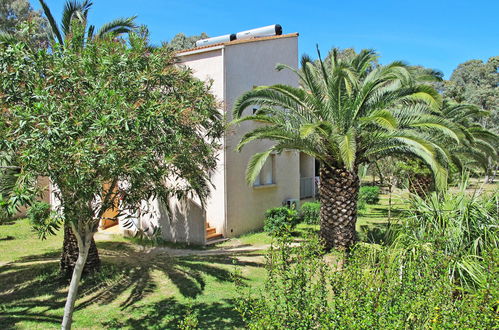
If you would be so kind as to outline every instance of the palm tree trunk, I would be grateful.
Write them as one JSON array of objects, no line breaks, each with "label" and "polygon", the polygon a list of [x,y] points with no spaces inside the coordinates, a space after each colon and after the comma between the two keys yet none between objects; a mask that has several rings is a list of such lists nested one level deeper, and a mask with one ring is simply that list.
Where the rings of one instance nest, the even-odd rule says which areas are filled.
[{"label": "palm tree trunk", "polygon": [[409,178],[409,184],[408,189],[410,193],[415,194],[423,198],[428,195],[434,190],[433,183],[433,178],[431,174],[416,174]]},{"label": "palm tree trunk", "polygon": [[360,182],[356,171],[349,171],[344,168],[335,168],[322,164],[320,171],[320,195],[321,207],[320,211],[321,223],[320,235],[327,251],[333,248],[341,250],[347,250],[355,243],[356,239],[357,201],[360,186]]},{"label": "palm tree trunk", "polygon": [[[78,258],[79,252],[78,243],[76,238],[70,226],[66,225],[64,227],[64,232],[63,251],[61,256],[60,265],[61,272],[65,274],[69,279],[72,275]],[[97,248],[93,237],[92,237],[83,272],[85,274],[91,273],[99,270],[100,266],[100,260]]]}]

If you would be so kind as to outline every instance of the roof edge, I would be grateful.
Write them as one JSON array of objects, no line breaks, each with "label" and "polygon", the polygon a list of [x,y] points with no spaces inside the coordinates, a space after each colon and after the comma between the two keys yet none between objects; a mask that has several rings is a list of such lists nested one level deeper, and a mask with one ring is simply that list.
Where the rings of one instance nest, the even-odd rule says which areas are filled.
[{"label": "roof edge", "polygon": [[254,42],[270,40],[277,39],[281,39],[293,37],[298,37],[300,33],[289,33],[291,34],[269,36],[263,37],[256,37],[248,39],[236,40],[228,42],[222,43],[213,44],[204,46],[187,49],[175,52],[175,56],[181,56],[179,57],[187,56],[203,52],[213,51],[226,47],[224,46],[229,46],[239,44]]}]

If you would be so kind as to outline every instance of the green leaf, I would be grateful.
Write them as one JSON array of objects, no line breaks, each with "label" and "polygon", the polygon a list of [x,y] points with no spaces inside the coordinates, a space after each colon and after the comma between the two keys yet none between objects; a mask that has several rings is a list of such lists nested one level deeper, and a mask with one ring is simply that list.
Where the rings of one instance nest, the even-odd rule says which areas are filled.
[{"label": "green leaf", "polygon": [[269,150],[262,152],[254,154],[250,160],[247,167],[246,172],[246,182],[250,185],[252,185],[255,181],[265,163],[269,156],[273,151],[273,149],[269,149]]}]

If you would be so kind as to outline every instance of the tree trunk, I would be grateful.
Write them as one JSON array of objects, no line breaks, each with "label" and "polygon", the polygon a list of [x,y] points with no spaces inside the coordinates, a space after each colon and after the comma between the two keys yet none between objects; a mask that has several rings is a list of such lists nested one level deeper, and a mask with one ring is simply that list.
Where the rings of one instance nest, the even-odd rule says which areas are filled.
[{"label": "tree trunk", "polygon": [[[72,276],[73,272],[79,256],[78,242],[70,226],[65,224],[64,228],[64,232],[63,251],[61,256],[60,265],[61,272],[65,274],[68,278]],[[92,236],[86,261],[83,272],[86,274],[94,272],[99,270],[100,266],[100,260],[98,252],[93,236]]]},{"label": "tree trunk", "polygon": [[344,168],[335,168],[322,164],[320,171],[320,196],[321,206],[320,210],[321,224],[320,235],[325,247],[328,251],[334,248],[341,250],[347,250],[355,243],[356,239],[357,201],[360,184],[358,176],[355,170],[351,172]]},{"label": "tree trunk", "polygon": [[431,174],[414,174],[409,179],[409,185],[408,189],[410,193],[415,194],[423,198],[431,193],[434,189],[433,178]]},{"label": "tree trunk", "polygon": [[78,240],[79,251],[77,260],[74,266],[74,269],[68,291],[67,299],[64,310],[64,314],[62,324],[62,330],[71,329],[73,311],[77,296],[80,279],[84,269],[86,265],[87,258],[89,255],[89,251],[93,241],[93,232],[90,236],[88,233],[86,235]]}]

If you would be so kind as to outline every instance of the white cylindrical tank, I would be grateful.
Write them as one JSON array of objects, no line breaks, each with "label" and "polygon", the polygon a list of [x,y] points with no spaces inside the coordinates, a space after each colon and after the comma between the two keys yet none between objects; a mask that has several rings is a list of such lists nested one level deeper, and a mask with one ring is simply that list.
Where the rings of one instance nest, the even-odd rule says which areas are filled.
[{"label": "white cylindrical tank", "polygon": [[255,37],[260,37],[277,35],[281,35],[282,33],[282,27],[278,24],[274,24],[276,25],[271,25],[263,27],[245,31],[240,32],[236,34],[236,38],[239,40],[243,39],[247,39]]},{"label": "white cylindrical tank", "polygon": [[205,46],[220,43],[228,42],[236,39],[236,35],[234,34],[228,34],[226,35],[204,39],[203,39],[196,41],[196,47]]}]

